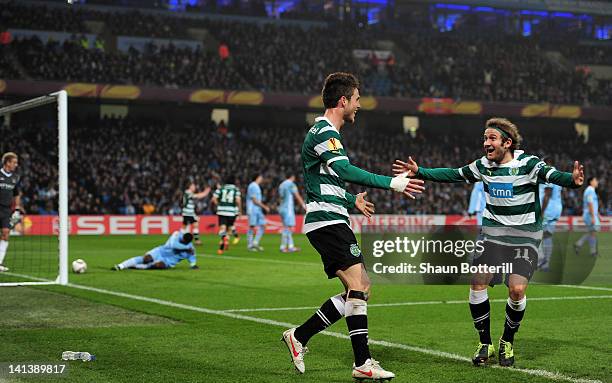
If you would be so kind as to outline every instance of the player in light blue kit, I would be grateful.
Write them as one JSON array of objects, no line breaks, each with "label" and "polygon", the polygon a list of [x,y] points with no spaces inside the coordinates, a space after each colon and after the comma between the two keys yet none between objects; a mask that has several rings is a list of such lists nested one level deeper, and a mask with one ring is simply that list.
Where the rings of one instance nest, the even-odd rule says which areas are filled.
[{"label": "player in light blue kit", "polygon": [[[265,227],[265,221],[264,210],[267,214],[270,209],[262,200],[262,193],[260,185],[263,181],[263,177],[261,174],[257,174],[247,188],[247,199],[246,203],[249,222],[249,229],[247,234],[248,248],[249,251],[262,251],[264,247],[260,246],[260,241],[264,233]],[[257,227],[257,233],[254,232]]]},{"label": "player in light blue kit", "polygon": [[477,226],[482,226],[482,217],[486,204],[486,200],[483,182],[476,182],[473,187],[471,194],[470,199],[468,210],[468,215],[476,215],[477,221]]},{"label": "player in light blue kit", "polygon": [[164,245],[155,248],[149,251],[143,256],[134,257],[112,267],[111,270],[117,271],[128,269],[164,269],[173,268],[182,260],[187,259],[190,264],[190,269],[199,269],[196,263],[196,259],[195,250],[192,241],[194,236],[190,233],[184,233],[180,231],[175,231],[170,237]]},{"label": "player in light blue kit", "polygon": [[[477,223],[479,231],[475,241],[480,241],[484,240],[484,235],[481,230],[482,224],[482,220],[483,212],[486,206],[486,199],[483,182],[475,182],[470,197],[468,209],[468,214],[471,216],[476,215]],[[476,249],[468,256],[467,260],[471,265],[474,258],[478,258],[479,254]]]},{"label": "player in light blue kit", "polygon": [[600,230],[600,220],[598,210],[598,196],[596,192],[598,185],[598,180],[595,176],[588,179],[588,186],[585,190],[583,196],[583,220],[589,232],[581,237],[574,245],[576,255],[578,255],[585,241],[589,241],[590,252],[591,256],[597,256],[598,254],[596,233]]},{"label": "player in light blue kit", "polygon": [[[553,249],[553,235],[555,231],[557,223],[561,215],[563,209],[561,192],[563,187],[551,183],[539,184],[539,195],[543,218],[543,237],[538,254],[538,268],[542,271],[549,271],[549,264]],[[551,165],[550,161],[546,158],[546,164]]]},{"label": "player in light blue kit", "polygon": [[287,179],[280,184],[279,189],[279,193],[281,201],[279,209],[279,213],[281,217],[283,226],[280,250],[282,252],[295,252],[300,250],[299,248],[295,247],[292,235],[293,229],[295,226],[295,221],[294,198],[296,199],[304,211],[307,209],[302,198],[298,192],[298,189],[295,183],[295,175],[291,174]]}]

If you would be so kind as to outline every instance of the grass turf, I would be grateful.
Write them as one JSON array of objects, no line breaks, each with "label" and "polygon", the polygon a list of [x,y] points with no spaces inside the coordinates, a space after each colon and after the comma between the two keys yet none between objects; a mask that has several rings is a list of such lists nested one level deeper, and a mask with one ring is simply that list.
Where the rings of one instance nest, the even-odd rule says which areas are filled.
[{"label": "grass turf", "polygon": [[[349,340],[319,334],[309,342],[310,353],[306,356],[307,374],[300,376],[293,372],[285,346],[279,341],[283,326],[253,322],[259,319],[299,324],[313,313],[313,309],[238,312],[251,320],[232,318],[214,312],[208,313],[62,286],[9,288],[0,290],[0,312],[9,319],[0,320],[0,362],[58,361],[63,350],[87,351],[98,355],[95,362],[70,362],[70,373],[65,377],[45,380],[67,382],[341,382],[350,381],[352,354]],[[163,243],[166,236],[71,237],[70,258],[85,258],[89,267],[87,274],[70,276],[71,283],[213,310],[286,307],[319,306],[325,299],[341,290],[339,282],[325,278],[319,258],[303,236],[296,236],[296,243],[305,250],[294,255],[278,252],[279,235],[266,235],[262,243],[267,250],[261,253],[249,253],[243,241],[223,256],[214,255],[217,240],[216,236],[204,236],[204,245],[198,248],[200,270],[190,270],[185,263],[172,270],[110,272],[111,265]],[[395,345],[372,343],[372,354],[388,369],[397,373],[397,382],[467,382],[482,381],[549,382],[563,380],[496,368],[474,368],[467,362],[400,348],[398,344],[470,357],[478,340],[466,304],[439,304],[380,307],[373,304],[418,301],[450,301],[467,299],[467,286],[378,285],[373,287],[369,318],[371,339],[388,341]],[[556,372],[572,378],[612,381],[612,327],[612,298],[598,299],[545,300],[529,302],[525,319],[514,343],[518,368]],[[612,291],[590,290],[534,284],[528,288],[528,298],[612,295]],[[492,331],[495,338],[501,336],[504,314],[504,302],[492,302]],[[489,290],[492,299],[503,299],[508,295],[502,285]],[[609,244],[601,244],[600,250],[604,264],[609,262]],[[346,324],[341,320],[329,331],[346,334]]]}]

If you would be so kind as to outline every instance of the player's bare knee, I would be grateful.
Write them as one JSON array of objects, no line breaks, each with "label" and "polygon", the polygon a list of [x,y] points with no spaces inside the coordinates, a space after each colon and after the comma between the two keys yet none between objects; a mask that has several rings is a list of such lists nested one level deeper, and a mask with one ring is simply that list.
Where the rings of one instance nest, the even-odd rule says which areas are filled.
[{"label": "player's bare knee", "polygon": [[527,285],[511,285],[509,288],[509,296],[512,300],[517,301],[521,300],[525,295]]},{"label": "player's bare knee", "polygon": [[474,274],[472,277],[471,282],[472,290],[482,290],[488,288],[488,285],[494,275],[486,273],[488,274]]},{"label": "player's bare knee", "polygon": [[348,280],[346,285],[347,291],[361,291],[366,293],[369,292],[370,286],[370,282],[359,279],[355,279],[351,280]]}]

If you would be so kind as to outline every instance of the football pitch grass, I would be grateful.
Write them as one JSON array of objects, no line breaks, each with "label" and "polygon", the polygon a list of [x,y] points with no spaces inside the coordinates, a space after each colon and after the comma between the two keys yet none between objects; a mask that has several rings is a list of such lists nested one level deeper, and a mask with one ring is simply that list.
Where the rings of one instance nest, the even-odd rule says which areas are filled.
[{"label": "football pitch grass", "polygon": [[[304,236],[296,236],[297,245],[303,248],[301,253],[285,254],[278,251],[279,235],[265,235],[262,244],[266,250],[258,253],[247,252],[244,240],[222,256],[215,255],[217,236],[205,236],[198,250],[199,270],[190,270],[185,262],[173,270],[153,271],[111,271],[110,266],[127,258],[138,255],[164,242],[168,236],[138,236],[70,237],[70,261],[82,257],[88,264],[88,273],[70,276],[70,286],[0,287],[0,362],[59,362],[62,350],[86,351],[97,355],[94,362],[70,361],[68,374],[60,378],[14,378],[0,375],[0,381],[119,382],[351,382],[352,353],[344,319],[309,341],[305,375],[297,375],[291,365],[286,347],[280,340],[282,331],[307,319],[323,301],[342,290],[339,281],[326,279],[319,257]],[[516,368],[473,367],[469,359],[478,342],[467,304],[468,286],[373,285],[368,312],[372,355],[387,369],[396,373],[395,382],[612,382],[612,279],[609,283],[588,287],[533,285],[527,289],[528,303],[525,318],[515,341]],[[496,348],[503,328],[506,287],[499,286],[489,289],[492,309],[492,334]],[[600,244],[601,262],[610,262],[610,244]]]}]

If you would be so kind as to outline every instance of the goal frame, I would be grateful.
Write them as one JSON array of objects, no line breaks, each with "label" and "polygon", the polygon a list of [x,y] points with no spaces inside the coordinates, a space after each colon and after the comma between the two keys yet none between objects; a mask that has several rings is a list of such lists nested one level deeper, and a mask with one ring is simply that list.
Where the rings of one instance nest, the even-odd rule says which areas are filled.
[{"label": "goal frame", "polygon": [[47,280],[31,276],[9,273],[9,275],[30,279],[32,281],[0,283],[0,286],[40,285],[51,284],[68,285],[68,229],[69,225],[68,214],[68,95],[65,89],[52,93],[0,108],[0,116],[9,115],[48,104],[57,103],[58,137],[58,196],[59,200],[58,213],[59,224],[58,237],[58,260],[59,264],[58,275],[55,280]]}]

